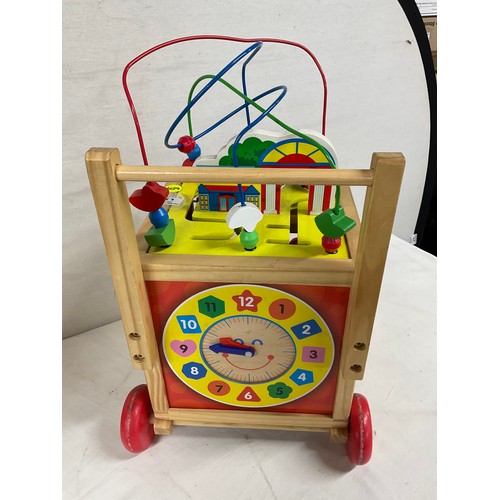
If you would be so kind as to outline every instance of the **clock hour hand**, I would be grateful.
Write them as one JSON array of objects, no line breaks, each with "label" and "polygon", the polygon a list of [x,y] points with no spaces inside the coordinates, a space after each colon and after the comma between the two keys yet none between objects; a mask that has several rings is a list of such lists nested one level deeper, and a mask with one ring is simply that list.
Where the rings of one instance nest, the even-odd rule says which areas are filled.
[{"label": "clock hour hand", "polygon": [[253,357],[255,353],[255,349],[253,346],[249,346],[233,341],[233,339],[229,337],[224,337],[219,339],[219,343],[213,345],[208,348],[216,353],[223,353],[239,355],[249,357]]}]

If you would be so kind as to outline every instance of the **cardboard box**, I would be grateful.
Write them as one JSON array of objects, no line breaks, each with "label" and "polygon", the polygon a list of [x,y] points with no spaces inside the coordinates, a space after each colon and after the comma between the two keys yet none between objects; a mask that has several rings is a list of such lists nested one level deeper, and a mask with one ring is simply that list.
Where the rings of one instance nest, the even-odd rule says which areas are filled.
[{"label": "cardboard box", "polygon": [[416,0],[416,4],[419,10],[422,17],[433,16],[437,16],[437,0]]},{"label": "cardboard box", "polygon": [[426,29],[431,49],[432,52],[437,52],[437,15],[432,17],[423,17],[424,24]]},{"label": "cardboard box", "polygon": [[437,71],[437,0],[416,0],[416,4],[419,10],[426,29],[432,54],[435,71]]}]

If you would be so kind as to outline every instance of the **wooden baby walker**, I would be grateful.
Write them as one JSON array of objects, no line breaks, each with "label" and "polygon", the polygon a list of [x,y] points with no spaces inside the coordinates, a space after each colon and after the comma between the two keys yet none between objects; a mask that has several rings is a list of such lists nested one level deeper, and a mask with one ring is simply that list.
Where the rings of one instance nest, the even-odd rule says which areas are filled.
[{"label": "wooden baby walker", "polygon": [[[405,163],[401,153],[373,153],[370,169],[338,169],[337,154],[325,134],[327,90],[325,76],[315,56],[305,47],[292,41],[275,39],[247,39],[214,35],[202,35],[171,40],[152,48],[132,60],[123,71],[123,83],[137,131],[144,166],[123,165],[117,148],[92,148],[85,154],[88,174],[112,274],[133,367],[144,371],[146,384],[135,387],[125,400],[119,429],[124,447],[135,454],[148,448],[155,435],[170,435],[173,426],[202,426],[327,432],[333,441],[346,444],[348,458],[356,465],[368,463],[372,450],[372,423],[367,398],[354,392],[355,381],[363,379],[385,262]],[[149,166],[140,125],[127,82],[128,71],[148,55],[172,45],[196,40],[222,40],[245,45],[245,49],[216,74],[199,77],[192,87],[186,105],[165,134],[165,146],[185,154],[182,166]],[[286,86],[278,86],[249,98],[246,80],[247,65],[264,45],[281,44],[304,51],[312,58],[324,82],[322,133],[290,127],[275,116],[274,109],[286,93]],[[215,83],[241,98],[241,105],[203,131],[193,132],[190,113]],[[200,138],[237,114],[247,115],[235,136],[214,155],[201,155]],[[362,221],[358,218],[350,186],[366,186]],[[226,81],[225,74],[242,62],[240,89]],[[136,235],[130,206],[149,214]],[[255,127],[264,119],[273,121],[282,131],[266,132]],[[171,141],[172,134],[186,117],[188,133],[176,141]],[[129,196],[126,181],[146,182]],[[267,108],[259,104],[261,97],[278,95]]]}]

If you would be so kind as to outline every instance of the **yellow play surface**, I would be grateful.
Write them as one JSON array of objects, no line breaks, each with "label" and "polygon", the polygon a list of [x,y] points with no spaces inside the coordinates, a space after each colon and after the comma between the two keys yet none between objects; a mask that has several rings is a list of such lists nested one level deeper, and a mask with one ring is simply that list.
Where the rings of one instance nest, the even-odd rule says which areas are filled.
[{"label": "yellow play surface", "polygon": [[[176,234],[174,244],[167,248],[150,247],[149,252],[154,254],[241,256],[248,255],[257,256],[331,259],[348,259],[349,255],[344,238],[337,254],[327,254],[321,244],[322,235],[314,223],[314,215],[307,215],[308,191],[300,186],[283,186],[281,190],[281,214],[265,214],[255,229],[259,235],[259,241],[255,250],[249,252],[244,249],[237,234],[226,225],[226,212],[202,211],[192,202],[197,193],[197,184],[183,184],[179,192],[174,195],[182,196],[184,200],[180,206],[171,205],[169,212],[170,218],[175,221]],[[291,240],[296,242],[290,245]]]}]

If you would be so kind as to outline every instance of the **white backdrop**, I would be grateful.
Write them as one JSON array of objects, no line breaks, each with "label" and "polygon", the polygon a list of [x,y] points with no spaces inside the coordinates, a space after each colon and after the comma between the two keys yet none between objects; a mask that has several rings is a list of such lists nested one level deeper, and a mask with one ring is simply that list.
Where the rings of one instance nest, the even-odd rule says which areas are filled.
[{"label": "white backdrop", "polygon": [[[193,0],[189,2],[112,0],[63,0],[63,338],[117,320],[119,315],[105,253],[85,170],[84,153],[91,147],[118,147],[125,164],[143,164],[132,120],[121,84],[123,67],[144,50],[170,39],[197,34],[218,34],[245,37],[285,38],[305,45],[316,55],[324,70],[329,84],[329,102],[326,134],[335,146],[341,168],[367,168],[373,151],[400,151],[406,156],[407,164],[393,233],[408,242],[415,227],[426,174],[430,127],[427,91],[419,49],[410,26],[397,0],[318,0],[307,2],[295,0],[232,2],[220,0]],[[247,46],[222,42],[195,42],[160,51],[131,70],[129,82],[141,119],[150,164],[179,164],[184,156],[164,148],[163,139],[167,128],[185,105],[189,88],[198,76],[216,73]],[[294,128],[321,129],[321,80],[312,62],[298,49],[266,44],[248,67],[249,94],[255,95],[276,85],[286,84],[289,92],[273,113]],[[229,105],[227,93],[214,89],[194,110],[193,118],[196,130],[202,130],[223,115],[223,105]],[[238,130],[232,122],[201,140],[204,155],[214,153]],[[354,191],[358,209],[362,209],[362,191]],[[179,127],[172,140],[187,133],[186,127]],[[238,84],[239,74],[237,69],[228,79]],[[135,211],[137,224],[145,216]]]}]

